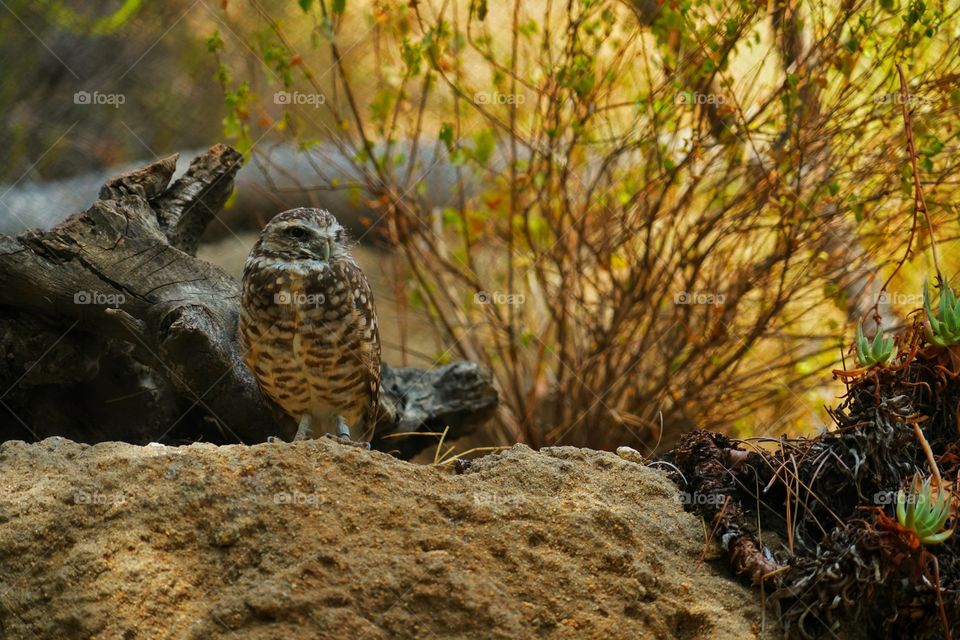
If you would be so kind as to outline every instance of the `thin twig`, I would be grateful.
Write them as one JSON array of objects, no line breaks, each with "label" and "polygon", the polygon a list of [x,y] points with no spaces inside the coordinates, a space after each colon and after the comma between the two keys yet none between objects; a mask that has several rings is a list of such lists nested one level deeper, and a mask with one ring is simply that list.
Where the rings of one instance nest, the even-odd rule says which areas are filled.
[{"label": "thin twig", "polygon": [[944,282],[939,264],[936,243],[933,226],[925,200],[919,173],[912,127],[912,120],[909,107],[910,99],[909,90],[901,64],[897,63],[896,67],[898,72],[900,83],[900,95],[907,146],[911,164],[914,189],[914,221],[922,213],[928,228],[930,239],[930,246],[932,258],[937,276],[938,286]]}]

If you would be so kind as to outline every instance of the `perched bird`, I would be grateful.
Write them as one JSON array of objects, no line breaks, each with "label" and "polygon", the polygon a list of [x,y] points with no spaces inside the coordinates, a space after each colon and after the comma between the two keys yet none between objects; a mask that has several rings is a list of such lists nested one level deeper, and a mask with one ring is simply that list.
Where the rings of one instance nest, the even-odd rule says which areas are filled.
[{"label": "perched bird", "polygon": [[299,422],[297,441],[325,432],[349,438],[352,432],[361,436],[374,428],[380,393],[381,357],[377,317],[369,283],[349,251],[345,230],[331,213],[321,209],[299,208],[278,214],[266,225],[247,259],[243,273],[239,339],[245,351],[245,361],[254,374],[263,393]]}]

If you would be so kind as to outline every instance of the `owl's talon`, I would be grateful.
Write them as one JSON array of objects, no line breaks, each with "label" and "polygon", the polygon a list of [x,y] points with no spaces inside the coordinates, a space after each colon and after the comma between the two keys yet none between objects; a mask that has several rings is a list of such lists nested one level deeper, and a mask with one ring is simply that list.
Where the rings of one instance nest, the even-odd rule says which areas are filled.
[{"label": "owl's talon", "polygon": [[323,435],[324,437],[334,440],[341,444],[370,450],[371,446],[370,442],[359,441],[351,439],[349,436],[340,435],[328,432]]}]

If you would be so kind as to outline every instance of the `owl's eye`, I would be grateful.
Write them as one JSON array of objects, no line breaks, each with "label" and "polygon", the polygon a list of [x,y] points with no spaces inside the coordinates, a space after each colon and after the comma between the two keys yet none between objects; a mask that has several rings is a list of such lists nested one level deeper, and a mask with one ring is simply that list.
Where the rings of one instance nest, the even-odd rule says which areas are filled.
[{"label": "owl's eye", "polygon": [[302,227],[292,227],[287,230],[287,234],[292,237],[296,239],[301,239],[306,238],[308,234],[307,230]]}]

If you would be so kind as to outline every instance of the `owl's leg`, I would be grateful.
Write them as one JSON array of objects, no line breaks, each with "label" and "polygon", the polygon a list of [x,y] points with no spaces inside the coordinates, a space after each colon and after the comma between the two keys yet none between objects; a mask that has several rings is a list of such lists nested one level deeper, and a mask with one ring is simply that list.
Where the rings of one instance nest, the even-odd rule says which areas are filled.
[{"label": "owl's leg", "polygon": [[311,427],[313,421],[311,415],[308,413],[303,415],[299,424],[297,432],[294,438],[294,442],[310,439],[313,437]]},{"label": "owl's leg", "polygon": [[342,416],[332,413],[322,413],[318,415],[307,413],[302,417],[296,434],[294,438],[294,442],[305,440],[313,438],[313,427],[316,426],[324,431],[324,435],[335,439],[342,443],[369,449],[369,443],[356,441],[352,439],[350,426]]},{"label": "owl's leg", "polygon": [[348,441],[352,441],[351,432],[350,427],[342,416],[335,414],[331,414],[323,421],[327,428],[326,436]]},{"label": "owl's leg", "polygon": [[336,422],[337,436],[341,438],[351,439],[351,432],[350,427],[347,423],[343,417],[338,415],[336,418]]}]

